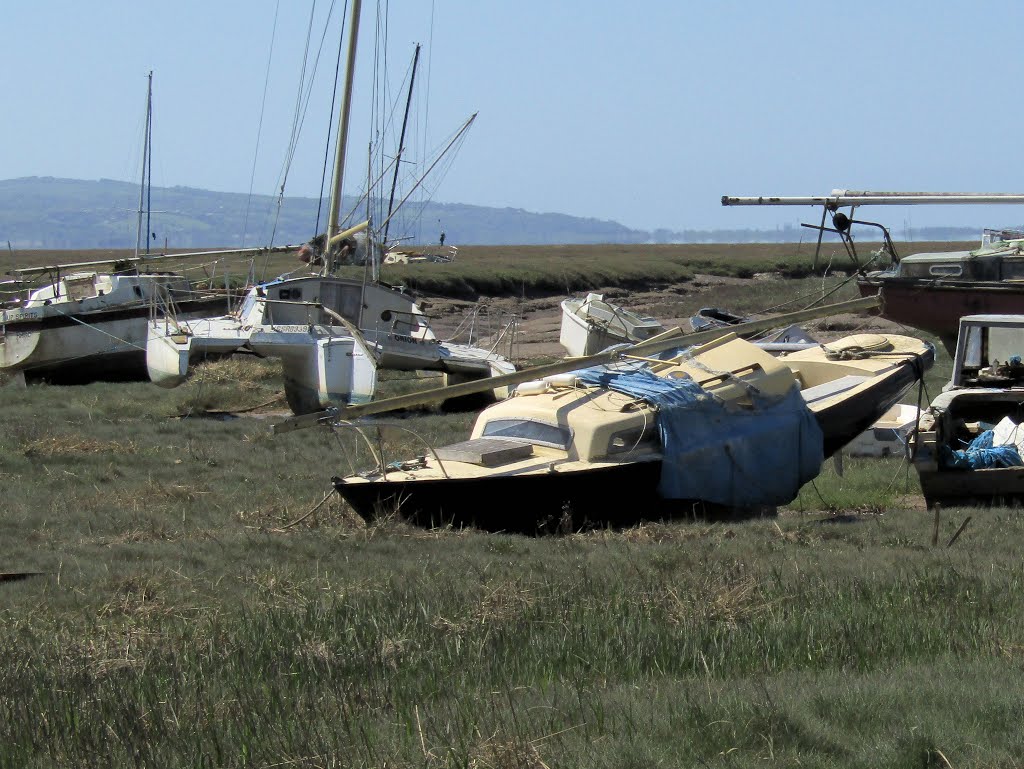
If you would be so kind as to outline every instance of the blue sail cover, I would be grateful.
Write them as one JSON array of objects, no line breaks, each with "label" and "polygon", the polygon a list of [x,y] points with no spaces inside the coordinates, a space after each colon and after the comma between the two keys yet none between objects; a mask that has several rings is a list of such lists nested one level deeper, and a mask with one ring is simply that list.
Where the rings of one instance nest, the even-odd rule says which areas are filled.
[{"label": "blue sail cover", "polygon": [[612,389],[646,401],[659,408],[658,421],[663,453],[659,494],[668,499],[697,499],[732,507],[778,506],[792,501],[804,484],[817,476],[823,462],[823,432],[795,386],[783,397],[771,399],[754,395],[754,408],[731,407],[690,379],[659,378],[645,368],[629,367],[598,367],[575,372],[583,383]]}]

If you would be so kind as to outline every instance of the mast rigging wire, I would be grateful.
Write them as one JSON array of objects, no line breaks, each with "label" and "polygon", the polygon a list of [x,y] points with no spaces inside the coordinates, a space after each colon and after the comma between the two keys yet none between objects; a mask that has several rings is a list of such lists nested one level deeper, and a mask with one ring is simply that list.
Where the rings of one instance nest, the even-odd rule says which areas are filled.
[{"label": "mast rigging wire", "polygon": [[276,39],[276,30],[279,12],[280,0],[277,0],[273,22],[270,46],[268,54],[264,85],[257,131],[256,141],[250,178],[250,182],[243,223],[242,244],[244,248],[247,235],[248,220],[252,201],[255,176],[261,139],[271,67],[273,57],[274,43]]},{"label": "mast rigging wire", "polygon": [[330,162],[331,148],[331,138],[333,134],[333,122],[342,54],[348,15],[348,0],[345,0],[342,15],[341,29],[338,40],[338,46],[332,91],[331,105],[328,115],[328,128],[324,151],[324,157],[321,182],[318,199],[316,223],[314,233],[319,235],[320,229],[320,221],[323,203],[327,169]]},{"label": "mast rigging wire", "polygon": [[[315,77],[335,4],[335,0],[331,2],[316,53],[311,65],[309,53],[316,5],[316,0],[313,0],[307,32],[306,44],[303,56],[303,61],[296,98],[296,106],[293,118],[292,132],[281,175],[277,203],[277,208],[271,236],[271,245],[275,236],[283,201],[287,179],[310,102]],[[307,68],[311,69],[307,81],[306,76]]]}]

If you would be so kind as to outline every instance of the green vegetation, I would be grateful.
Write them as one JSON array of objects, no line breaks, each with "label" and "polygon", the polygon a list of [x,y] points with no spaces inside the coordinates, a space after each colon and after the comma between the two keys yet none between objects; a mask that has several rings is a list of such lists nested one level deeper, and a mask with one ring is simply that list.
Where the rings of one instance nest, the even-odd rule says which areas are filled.
[{"label": "green vegetation", "polygon": [[[40,574],[0,584],[0,766],[419,767],[646,767],[651,766],[992,767],[1020,766],[1024,614],[1021,516],[1009,510],[943,510],[933,546],[933,515],[924,511],[915,476],[898,460],[846,460],[842,477],[831,463],[777,518],[735,522],[681,521],[536,539],[465,531],[421,531],[392,520],[369,528],[330,493],[330,477],[362,465],[365,449],[350,430],[314,429],[273,436],[266,416],[281,398],[277,367],[269,361],[231,359],[202,366],[182,389],[165,391],[148,384],[2,387],[0,572]],[[473,415],[430,413],[405,415],[400,424],[436,445],[465,437]],[[758,306],[821,286],[820,279],[807,278],[750,292]],[[411,376],[388,374],[382,396],[423,385]],[[658,265],[609,255],[608,264],[642,272]],[[946,361],[928,377],[932,395],[949,369]],[[664,258],[665,269],[692,270],[692,263]],[[946,544],[969,515],[970,523],[953,545]]]},{"label": "green vegetation", "polygon": [[[384,266],[381,279],[386,282],[408,286],[424,293],[446,297],[467,298],[507,295],[524,297],[565,294],[600,287],[640,288],[684,282],[697,273],[744,278],[760,273],[772,273],[788,278],[808,277],[814,273],[814,244],[745,244],[513,246],[477,246],[460,248],[456,261],[448,264],[426,263]],[[188,274],[198,280],[222,286],[226,275],[232,284],[252,272],[259,279],[267,279],[304,267],[292,253],[261,256],[254,261],[235,258],[214,264],[212,258],[205,264],[193,264]],[[0,274],[15,267],[48,265],[61,262],[115,259],[130,255],[126,250],[104,249],[74,252],[39,250],[0,255]],[[819,270],[830,264],[832,270],[849,271],[855,268],[842,249],[833,245],[823,250]],[[917,243],[915,250],[938,250],[955,248],[955,243]],[[175,269],[180,266],[174,258],[152,263],[155,269]],[[360,278],[365,273],[362,267],[347,267],[340,273]]]},{"label": "green vegetation", "polygon": [[[1024,521],[1006,511],[947,511],[940,524],[940,547],[931,547],[932,516],[899,507],[920,497],[898,461],[848,461],[842,480],[829,468],[780,518],[742,523],[681,522],[542,539],[452,531],[424,532],[393,522],[368,529],[333,498],[296,525],[324,497],[331,473],[346,472],[352,437],[320,429],[271,437],[264,419],[201,419],[196,404],[237,408],[270,400],[275,384],[264,363],[239,388],[216,363],[180,391],[165,393],[143,384],[1,390],[7,427],[0,439],[0,466],[5,482],[3,570],[44,572],[41,576],[1,584],[0,766],[72,765],[605,767],[665,765],[761,766],[765,760],[823,766],[946,766],[1012,766],[1021,753],[1019,669],[1024,611],[1017,597],[1024,575],[1018,550]],[[403,422],[435,442],[463,435],[471,416],[426,414]],[[943,546],[968,513],[973,521],[953,547]],[[891,489],[867,498],[852,489]],[[192,408],[191,419],[169,418]]]}]

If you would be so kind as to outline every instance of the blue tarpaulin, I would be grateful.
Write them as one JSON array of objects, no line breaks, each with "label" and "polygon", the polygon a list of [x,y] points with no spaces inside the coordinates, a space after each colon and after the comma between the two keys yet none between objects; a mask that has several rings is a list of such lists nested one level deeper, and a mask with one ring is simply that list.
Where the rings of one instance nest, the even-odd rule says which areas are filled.
[{"label": "blue tarpaulin", "polygon": [[768,506],[788,503],[795,498],[801,486],[818,475],[823,461],[823,433],[795,385],[786,395],[775,399],[754,395],[753,409],[727,404],[690,379],[673,379],[656,376],[645,368],[627,367],[598,367],[575,372],[583,383],[605,387],[642,399],[658,407],[663,456],[659,493],[669,499],[697,499],[732,507]]},{"label": "blue tarpaulin", "polygon": [[940,462],[944,467],[970,470],[1020,466],[1024,463],[1015,445],[993,446],[993,430],[987,430],[979,434],[964,450],[955,450],[944,444],[940,450]]}]

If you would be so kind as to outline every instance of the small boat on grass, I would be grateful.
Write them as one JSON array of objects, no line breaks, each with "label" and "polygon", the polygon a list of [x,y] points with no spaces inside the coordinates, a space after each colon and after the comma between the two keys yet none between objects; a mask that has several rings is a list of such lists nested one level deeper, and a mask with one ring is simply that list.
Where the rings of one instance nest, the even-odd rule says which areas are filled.
[{"label": "small boat on grass", "polygon": [[588,293],[586,297],[568,298],[561,303],[562,317],[559,340],[569,356],[578,357],[594,354],[613,345],[642,342],[667,330],[657,319],[636,313],[605,300],[602,294]]},{"label": "small boat on grass", "polygon": [[972,315],[961,318],[951,380],[921,416],[917,433],[911,443],[911,452],[927,506],[932,507],[938,502],[950,504],[1012,504],[1024,499],[1024,398],[1024,315]]},{"label": "small boat on grass", "polygon": [[[193,319],[229,310],[238,296],[228,290],[199,289],[181,272],[155,270],[151,264],[159,259],[182,259],[190,254],[131,259],[132,266],[116,271],[97,271],[98,262],[19,270],[19,275],[50,275],[45,281],[7,299],[0,308],[0,371],[21,375],[31,381],[44,379],[54,383],[74,383],[101,380],[113,381],[146,378],[146,346],[149,320],[161,306],[172,302],[180,319]],[[243,252],[204,252],[201,256],[228,256]],[[262,250],[249,249],[254,256]]]},{"label": "small boat on grass", "polygon": [[191,365],[206,358],[242,352],[280,359],[287,402],[295,414],[314,413],[331,406],[369,401],[375,392],[378,370],[441,371],[450,382],[478,379],[515,371],[512,363],[502,356],[486,349],[439,340],[412,294],[396,286],[331,275],[308,275],[276,279],[250,289],[237,312],[205,319],[179,320],[170,313],[149,323],[149,335],[144,346],[150,379],[166,389],[184,383]]},{"label": "small boat on grass", "polygon": [[608,364],[556,374],[519,385],[513,397],[482,410],[467,441],[426,451],[409,459],[380,465],[371,472],[333,479],[338,492],[368,522],[395,513],[416,524],[531,533],[554,529],[629,525],[645,519],[756,512],[792,501],[804,484],[818,475],[822,462],[862,432],[890,408],[934,361],[934,349],[925,342],[902,336],[857,335],[778,358],[729,332],[721,332],[711,341],[679,350],[680,339],[659,340],[607,354]]},{"label": "small boat on grass", "polygon": [[844,453],[854,457],[907,457],[910,437],[916,429],[920,413],[918,406],[911,404],[901,403],[892,407],[867,430],[855,439],[844,449]]}]

